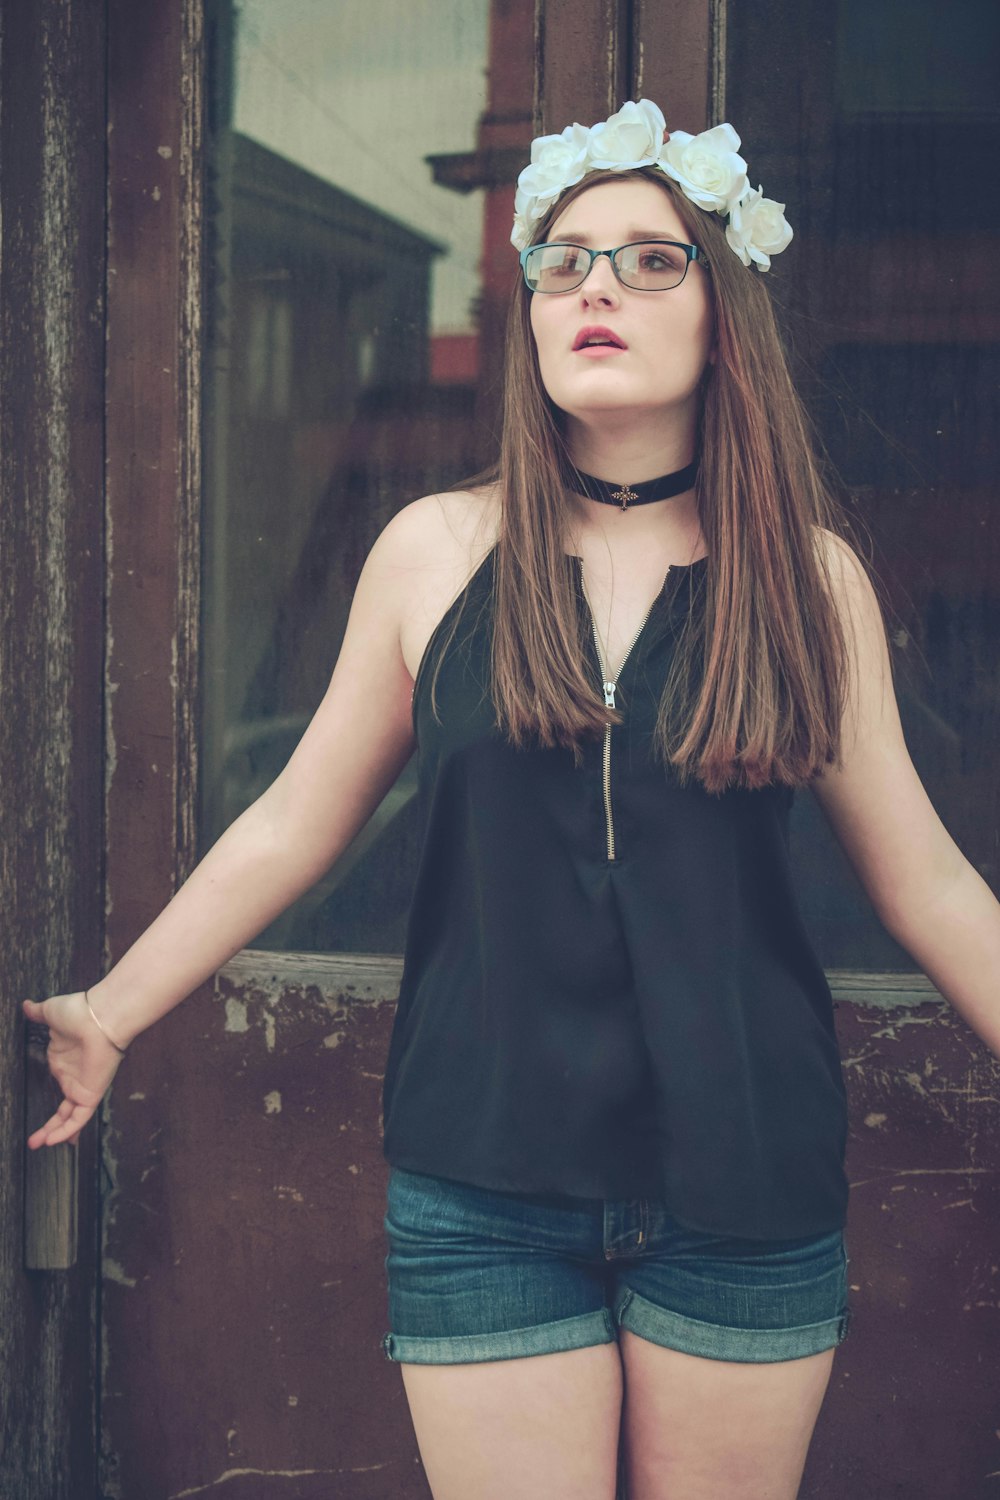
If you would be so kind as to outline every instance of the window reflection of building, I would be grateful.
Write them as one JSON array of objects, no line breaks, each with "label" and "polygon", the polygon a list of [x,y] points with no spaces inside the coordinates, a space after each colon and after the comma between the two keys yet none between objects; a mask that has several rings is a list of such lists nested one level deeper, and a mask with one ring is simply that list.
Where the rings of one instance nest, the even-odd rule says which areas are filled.
[{"label": "window reflection of building", "polygon": [[[416,230],[407,215],[437,222],[427,207],[439,192],[427,167],[406,194],[395,137],[366,133],[344,155],[325,153],[329,169],[357,191],[349,191],[299,164],[316,144],[280,107],[242,133],[230,127],[239,106],[233,76],[235,23],[251,72],[262,54],[288,89],[289,111],[302,107],[312,76],[290,40],[310,27],[318,42],[338,25],[335,13],[289,7],[290,30],[276,39],[253,33],[269,19],[259,6],[235,17],[227,0],[210,5],[209,50],[213,60],[211,208],[212,267],[206,402],[206,542],[203,844],[207,845],[272,782],[289,758],[328,684],[364,556],[391,515],[414,496],[440,489],[481,466],[473,419],[480,366],[474,303],[464,324],[455,289],[468,275],[468,253],[448,235],[477,218],[475,201],[456,215],[442,207],[440,236]],[[323,880],[255,940],[258,947],[400,952],[416,854],[412,825],[415,766],[410,765],[355,842]],[[406,150],[425,133],[428,145],[460,136],[463,126],[451,118],[442,137],[439,107],[432,126],[409,120]],[[340,98],[327,105],[315,96],[320,123],[335,128]],[[446,258],[449,280],[433,289],[432,266]],[[288,154],[261,144],[257,131],[283,141]],[[378,44],[363,43],[371,65],[378,67]],[[388,175],[368,179],[384,157]],[[390,69],[400,61],[387,42]],[[486,35],[482,18],[469,35]]]},{"label": "window reflection of building", "polygon": [[[797,239],[772,282],[803,388],[830,457],[875,545],[874,560],[898,617],[891,622],[900,714],[913,762],[948,828],[985,878],[995,883],[999,872],[990,836],[998,815],[994,752],[1000,728],[1000,534],[996,524],[993,450],[999,417],[1000,311],[994,267],[1000,218],[996,196],[984,193],[1000,141],[995,79],[1000,52],[1000,9],[982,0],[957,0],[943,28],[941,8],[928,0],[811,0],[795,9],[765,0],[729,12],[726,114],[740,129],[756,185],[787,203]],[[824,961],[830,967],[908,970],[915,966],[881,928],[811,799],[798,798],[794,824],[803,902]],[[778,72],[771,75],[776,36],[781,36]],[[794,80],[794,87],[773,87],[770,79]]]}]

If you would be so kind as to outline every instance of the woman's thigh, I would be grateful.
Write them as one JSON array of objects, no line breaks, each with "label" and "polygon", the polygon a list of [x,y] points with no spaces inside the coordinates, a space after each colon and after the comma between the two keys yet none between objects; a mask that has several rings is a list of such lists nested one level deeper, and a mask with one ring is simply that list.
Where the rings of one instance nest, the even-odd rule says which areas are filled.
[{"label": "woman's thigh", "polygon": [[628,1500],[779,1500],[796,1500],[810,1443],[829,1380],[836,1348],[792,1360],[752,1364],[695,1356],[652,1343],[623,1328],[621,1346],[625,1378],[622,1436]]},{"label": "woman's thigh", "polygon": [[422,1364],[401,1362],[401,1372],[422,1463],[434,1500],[605,1500],[615,1500],[623,1389],[621,1358],[616,1342],[567,1351],[462,1364]]}]

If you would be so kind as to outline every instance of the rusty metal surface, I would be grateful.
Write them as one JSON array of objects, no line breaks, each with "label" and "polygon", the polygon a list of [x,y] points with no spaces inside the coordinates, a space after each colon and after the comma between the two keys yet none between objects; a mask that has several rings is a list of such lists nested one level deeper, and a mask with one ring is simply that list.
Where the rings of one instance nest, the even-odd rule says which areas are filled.
[{"label": "rusty metal surface", "polygon": [[[103,10],[59,0],[18,0],[3,7],[0,47],[0,155],[2,159],[0,500],[0,805],[2,816],[0,963],[5,991],[0,1030],[5,1067],[0,1109],[5,1168],[0,1174],[0,1493],[22,1500],[85,1500],[94,1493],[95,1157],[92,1133],[77,1147],[57,1146],[61,1160],[42,1162],[24,1146],[26,1115],[34,1129],[58,1102],[36,1047],[29,1067],[20,999],[41,998],[86,984],[97,972],[100,955],[101,804],[98,792],[101,740],[103,247],[104,241]],[[26,1270],[27,1260],[76,1263],[64,1270]],[[72,1214],[60,1223],[50,1211],[62,1206]],[[26,1207],[35,1227],[24,1243]]]}]

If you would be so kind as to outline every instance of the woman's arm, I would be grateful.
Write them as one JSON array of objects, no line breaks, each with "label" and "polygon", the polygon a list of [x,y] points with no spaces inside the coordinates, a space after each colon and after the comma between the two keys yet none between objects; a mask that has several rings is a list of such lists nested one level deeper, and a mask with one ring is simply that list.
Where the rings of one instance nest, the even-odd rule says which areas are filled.
[{"label": "woman's arm", "polygon": [[120,1061],[113,1044],[123,1047],[190,994],[321,877],[361,829],[398,776],[414,748],[411,680],[400,650],[400,625],[413,582],[430,550],[426,527],[433,524],[439,507],[416,500],[392,519],[371,548],[356,588],[341,649],[327,692],[289,761],[272,785],[222,834],[168,904],[88,996],[103,1035],[88,1012],[83,991],[22,1004],[27,1019],[49,1026],[48,1066],[65,1097],[55,1114],[28,1139],[32,1148],[74,1140],[96,1109]]},{"label": "woman's arm", "polygon": [[882,615],[871,584],[851,548],[825,529],[822,533],[834,595],[845,629],[852,669],[844,716],[841,768],[827,767],[810,785],[886,929],[996,1055],[1000,1058],[1000,903],[948,833],[928,797],[907,752],[894,692]]}]

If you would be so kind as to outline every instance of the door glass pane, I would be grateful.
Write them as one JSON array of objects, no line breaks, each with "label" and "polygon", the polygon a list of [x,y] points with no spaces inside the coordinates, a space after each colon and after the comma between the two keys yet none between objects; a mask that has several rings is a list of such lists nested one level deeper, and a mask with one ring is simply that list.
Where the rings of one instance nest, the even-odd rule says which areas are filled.
[{"label": "door glass pane", "polygon": [[[368,0],[358,7],[303,0],[210,0],[207,11],[211,109],[208,193],[210,252],[205,402],[204,643],[201,842],[203,851],[279,774],[323,696],[338,653],[358,574],[376,534],[405,502],[468,476],[487,461],[497,390],[480,372],[497,370],[502,312],[516,266],[513,254],[489,257],[501,223],[507,241],[514,183],[532,135],[534,5],[531,0],[490,8],[489,0]],[[255,940],[258,947],[334,951],[401,952],[416,855],[413,760],[367,826],[324,879]],[[501,63],[488,68],[491,43]]]},{"label": "door glass pane", "polygon": [[[993,189],[1000,142],[1000,8],[983,0],[955,0],[946,7],[924,0],[760,0],[728,7],[725,115],[740,133],[754,184],[783,203],[796,237],[767,273],[795,359],[795,372],[855,511],[872,536],[874,564],[886,587],[901,717],[912,760],[942,820],[972,863],[997,888],[998,793],[996,747],[1000,737],[1000,513],[997,496],[1000,389],[1000,200]],[[803,903],[825,965],[911,971],[917,966],[883,931],[813,798],[797,797],[794,829]]]}]

